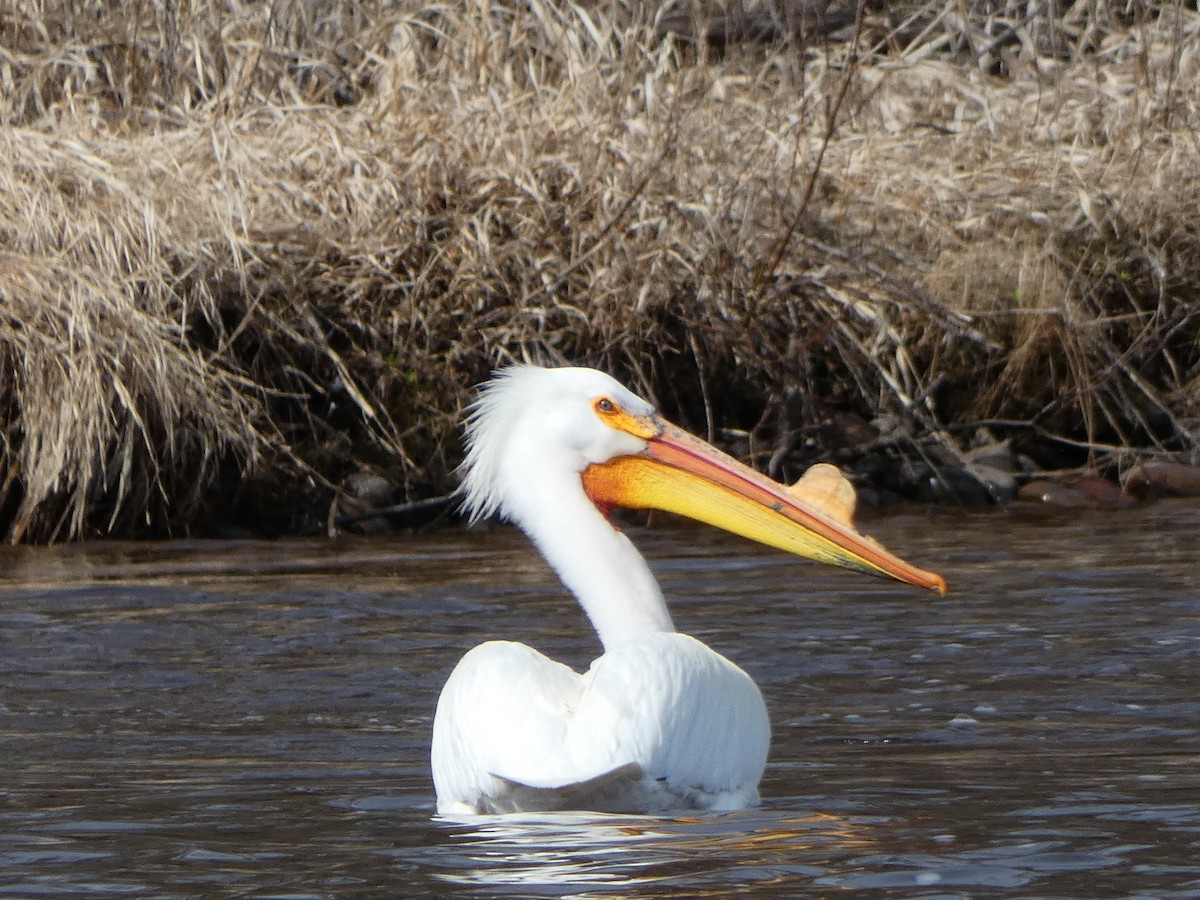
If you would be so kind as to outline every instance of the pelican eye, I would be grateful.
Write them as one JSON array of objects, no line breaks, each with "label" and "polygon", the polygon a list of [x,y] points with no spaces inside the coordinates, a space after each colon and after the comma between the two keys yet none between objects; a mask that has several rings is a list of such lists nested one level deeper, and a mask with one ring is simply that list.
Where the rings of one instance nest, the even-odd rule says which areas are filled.
[{"label": "pelican eye", "polygon": [[598,418],[607,426],[642,439],[648,439],[661,433],[662,427],[652,414],[636,415],[632,414],[617,401],[608,396],[602,396],[593,400],[592,407]]}]

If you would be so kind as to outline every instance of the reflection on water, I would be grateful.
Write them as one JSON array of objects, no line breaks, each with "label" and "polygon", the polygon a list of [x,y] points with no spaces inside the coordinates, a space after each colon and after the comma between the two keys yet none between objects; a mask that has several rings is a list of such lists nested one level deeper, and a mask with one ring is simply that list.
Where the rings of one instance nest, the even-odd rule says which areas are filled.
[{"label": "reflection on water", "polygon": [[741,884],[763,881],[784,873],[815,875],[825,874],[820,866],[800,862],[802,856],[821,858],[851,850],[866,851],[872,846],[870,820],[859,821],[818,813],[801,814],[751,810],[742,812],[670,819],[577,814],[496,817],[483,823],[466,821],[450,843],[434,849],[434,859],[441,856],[438,877],[453,883],[532,890],[566,886],[596,888],[687,881],[686,894],[724,896]]},{"label": "reflection on water", "polygon": [[519,537],[505,530],[351,542],[114,544],[0,551],[0,895],[191,896],[224,893],[298,897],[387,892],[406,897],[510,896],[603,897],[791,896],[898,887],[908,896],[1200,896],[1200,569],[1196,555],[1200,510],[1165,504],[1128,512],[1041,519],[1007,513],[908,515],[874,522],[870,530],[915,561],[946,574],[952,593],[941,598],[795,561],[706,530],[633,531],[665,584],[677,623],[745,666],[764,688],[775,731],[761,808],[740,813],[672,818],[546,815],[459,821],[435,818],[427,758],[432,712],[441,684],[459,655],[487,635],[521,639],[578,667],[597,649],[581,615]]}]

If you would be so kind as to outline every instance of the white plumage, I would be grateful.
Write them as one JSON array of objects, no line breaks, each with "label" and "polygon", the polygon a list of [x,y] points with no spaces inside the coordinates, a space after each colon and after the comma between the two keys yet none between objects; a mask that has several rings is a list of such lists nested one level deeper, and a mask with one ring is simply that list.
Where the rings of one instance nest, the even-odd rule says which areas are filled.
[{"label": "white plumage", "polygon": [[491,641],[469,651],[453,671],[440,697],[433,727],[432,766],[440,814],[465,814],[578,809],[620,812],[661,812],[684,809],[736,809],[755,803],[770,741],[767,714],[759,689],[744,671],[694,638],[676,632],[655,578],[628,538],[610,524],[605,513],[614,505],[672,509],[796,552],[938,588],[939,583],[915,581],[911,567],[896,573],[890,555],[873,545],[849,547],[843,536],[813,538],[810,525],[839,530],[776,485],[660,419],[652,406],[597,370],[522,366],[506,370],[487,386],[468,420],[464,507],[475,519],[497,513],[521,526],[578,599],[603,643],[604,652],[582,676],[519,642]]},{"label": "white plumage", "polygon": [[745,672],[695,639],[681,633],[655,632],[631,638],[609,649],[582,675],[522,644],[496,641],[481,644],[465,655],[443,690],[434,729],[434,775],[440,813],[478,813],[582,809],[616,812],[655,812],[702,808],[735,809],[758,802],[757,788],[767,756],[769,732],[766,710],[758,688]]}]

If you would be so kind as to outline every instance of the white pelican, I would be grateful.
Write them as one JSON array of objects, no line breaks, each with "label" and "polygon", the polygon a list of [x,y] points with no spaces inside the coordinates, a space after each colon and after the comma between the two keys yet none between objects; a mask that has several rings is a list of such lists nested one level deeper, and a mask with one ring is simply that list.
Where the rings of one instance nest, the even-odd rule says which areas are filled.
[{"label": "white pelican", "polygon": [[820,466],[790,489],[776,483],[662,419],[652,406],[603,373],[591,369],[518,366],[504,370],[484,388],[468,419],[464,507],[475,520],[496,512],[522,527],[577,598],[599,636],[605,652],[582,675],[521,643],[491,640],[469,651],[456,666],[440,696],[433,726],[432,767],[439,813],[452,815],[572,810],[642,813],[689,809],[732,810],[755,804],[768,750],[770,724],[758,687],[744,671],[699,641],[675,631],[661,591],[644,559],[606,515],[615,507],[670,510],[809,558],[945,592],[942,577],[908,565],[853,529],[850,518],[854,492],[832,467]]}]

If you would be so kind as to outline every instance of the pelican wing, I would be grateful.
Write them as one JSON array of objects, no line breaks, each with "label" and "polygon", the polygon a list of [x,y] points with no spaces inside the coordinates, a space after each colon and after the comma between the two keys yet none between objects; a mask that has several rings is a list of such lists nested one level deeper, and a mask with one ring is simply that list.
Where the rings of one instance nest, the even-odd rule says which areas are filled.
[{"label": "pelican wing", "polygon": [[758,689],[743,671],[695,639],[676,633],[652,633],[627,642],[604,655],[582,676],[523,645],[492,641],[469,652],[454,671],[440,700],[434,725],[433,768],[441,813],[583,809],[629,812],[653,812],[685,808],[737,808],[755,801],[770,739],[765,709]]},{"label": "pelican wing", "polygon": [[472,813],[486,809],[486,799],[506,792],[495,776],[521,784],[543,786],[543,779],[570,781],[570,765],[561,755],[568,715],[580,697],[580,674],[520,643],[492,640],[470,650],[455,667],[440,696],[434,721],[431,756],[439,812]]}]

